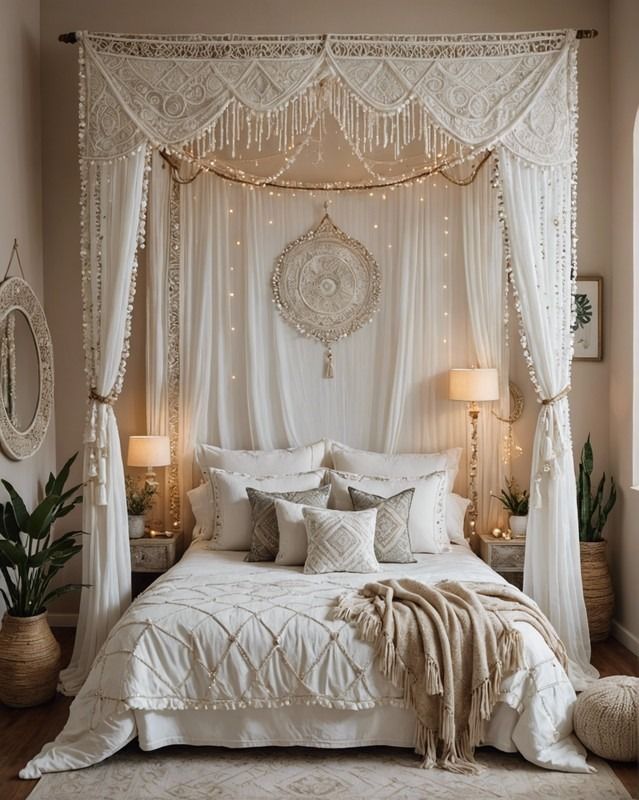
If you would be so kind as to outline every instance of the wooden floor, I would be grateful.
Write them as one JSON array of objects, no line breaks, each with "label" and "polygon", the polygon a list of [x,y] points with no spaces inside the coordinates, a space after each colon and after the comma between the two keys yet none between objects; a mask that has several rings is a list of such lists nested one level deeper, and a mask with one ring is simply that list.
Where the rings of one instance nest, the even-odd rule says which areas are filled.
[{"label": "wooden floor", "polygon": [[[43,744],[51,740],[59,733],[67,719],[70,699],[58,694],[51,702],[31,709],[10,709],[0,704],[0,799],[5,800],[24,800],[36,785],[36,781],[22,781],[17,778],[17,773],[31,757],[37,753]],[[621,674],[639,676],[639,659],[613,639],[593,645],[592,662],[603,676]],[[612,767],[633,798],[639,798],[639,774],[636,765],[610,762]],[[72,648],[74,629],[60,627],[54,631],[61,645],[64,664],[69,660]]]}]

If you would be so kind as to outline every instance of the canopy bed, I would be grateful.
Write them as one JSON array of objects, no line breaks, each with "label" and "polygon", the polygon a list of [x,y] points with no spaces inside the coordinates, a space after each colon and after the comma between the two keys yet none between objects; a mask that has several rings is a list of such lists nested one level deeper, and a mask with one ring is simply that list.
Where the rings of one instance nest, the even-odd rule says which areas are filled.
[{"label": "canopy bed", "polygon": [[[183,608],[219,615],[232,608],[263,602],[269,631],[278,628],[274,586],[284,586],[298,614],[309,589],[294,568],[240,562],[237,555],[195,543],[183,560],[122,617],[131,599],[123,473],[115,411],[126,368],[138,249],[147,242],[147,416],[149,433],[171,436],[170,513],[176,528],[186,519],[185,494],[194,484],[193,453],[198,442],[266,450],[326,437],[386,453],[454,448],[465,441],[464,410],[446,401],[440,377],[456,363],[499,369],[502,401],[493,408],[507,417],[509,291],[519,319],[521,344],[540,406],[532,457],[531,502],[524,585],[566,645],[569,679],[577,688],[593,677],[580,574],[569,406],[575,254],[577,91],[575,30],[513,34],[265,37],[77,34],[80,51],[81,250],[86,366],[89,396],[85,444],[84,528],[92,533],[83,551],[84,588],[74,655],[60,682],[67,693],[79,693],[67,732],[30,764],[24,774],[96,763],[137,734],[149,748],[176,741],[201,742],[193,709],[216,710],[219,729],[204,741],[243,744],[242,714],[261,730],[253,742],[368,742],[363,729],[379,730],[380,708],[392,715],[385,742],[404,743],[411,719],[389,683],[371,674],[371,644],[356,640],[349,626],[321,621],[339,586],[362,586],[360,579],[315,577],[316,609],[303,611],[319,634],[298,657],[312,659],[313,644],[349,639],[344,652],[357,653],[332,693],[306,682],[304,691],[281,690],[282,702],[267,703],[245,685],[205,701],[193,665],[165,649],[158,610],[182,597],[182,611],[167,613],[164,634],[175,642],[189,625]],[[565,743],[572,689],[546,643],[524,635],[527,658],[550,688],[557,713],[548,765],[585,770],[582,756]],[[490,581],[497,577],[460,544],[449,552],[388,568],[383,575],[413,574],[428,583],[454,574],[459,580]],[[498,454],[502,432],[495,415],[483,414],[479,424],[486,454],[479,477],[481,527],[490,525],[489,490],[499,488],[505,467]],[[540,764],[545,758],[529,743],[542,691],[512,717],[491,720],[483,740],[509,742]],[[150,649],[132,672],[117,662],[150,630]],[[289,734],[248,712],[280,706],[279,720]],[[331,272],[337,246],[349,278]],[[205,591],[197,588],[203,573],[213,576]],[[300,706],[313,729],[305,738]],[[290,668],[298,676],[308,670],[301,661]]]}]

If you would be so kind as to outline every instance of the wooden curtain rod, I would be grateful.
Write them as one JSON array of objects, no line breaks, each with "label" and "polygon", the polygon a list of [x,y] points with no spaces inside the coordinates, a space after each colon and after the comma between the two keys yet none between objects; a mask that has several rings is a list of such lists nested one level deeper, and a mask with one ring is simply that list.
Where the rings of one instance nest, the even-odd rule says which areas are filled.
[{"label": "wooden curtain rod", "polygon": [[[578,29],[576,33],[576,39],[592,39],[598,36],[598,30],[594,29]],[[68,44],[77,44],[77,36],[75,32],[68,32],[68,33],[59,34],[58,41]]]}]

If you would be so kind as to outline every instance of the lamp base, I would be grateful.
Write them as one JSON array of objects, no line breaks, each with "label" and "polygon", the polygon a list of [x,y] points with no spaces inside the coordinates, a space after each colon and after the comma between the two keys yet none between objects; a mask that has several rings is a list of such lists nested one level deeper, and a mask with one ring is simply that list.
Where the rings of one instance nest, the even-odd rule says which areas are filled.
[{"label": "lamp base", "polygon": [[471,429],[470,457],[469,464],[469,498],[471,502],[469,509],[469,516],[474,533],[478,518],[478,495],[476,481],[478,470],[478,425],[479,407],[476,402],[471,402],[468,407],[468,411],[470,419]]}]

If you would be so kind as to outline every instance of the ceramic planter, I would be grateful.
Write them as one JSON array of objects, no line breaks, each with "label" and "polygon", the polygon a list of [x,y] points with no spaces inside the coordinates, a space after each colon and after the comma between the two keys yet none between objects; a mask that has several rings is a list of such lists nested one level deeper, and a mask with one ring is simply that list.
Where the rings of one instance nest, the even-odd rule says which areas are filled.
[{"label": "ceramic planter", "polygon": [[517,538],[522,538],[526,536],[527,523],[528,517],[527,515],[511,515],[509,518],[509,526],[512,532],[512,535]]},{"label": "ceramic planter", "polygon": [[145,532],[145,519],[144,515],[128,515],[129,538],[135,539],[143,537]]}]

